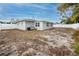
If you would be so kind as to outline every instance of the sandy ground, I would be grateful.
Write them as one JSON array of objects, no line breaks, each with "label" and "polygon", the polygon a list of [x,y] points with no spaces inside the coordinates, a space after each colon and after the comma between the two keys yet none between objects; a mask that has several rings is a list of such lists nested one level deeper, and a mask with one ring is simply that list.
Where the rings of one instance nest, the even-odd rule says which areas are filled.
[{"label": "sandy ground", "polygon": [[13,30],[4,30],[0,31],[0,55],[3,56],[55,56],[53,55],[60,56],[67,56],[74,55],[74,50],[72,48],[72,44],[74,44],[74,40],[72,39],[72,35],[74,32],[74,30],[72,29],[55,28],[52,28],[54,29],[39,31],[35,30],[29,31]]}]

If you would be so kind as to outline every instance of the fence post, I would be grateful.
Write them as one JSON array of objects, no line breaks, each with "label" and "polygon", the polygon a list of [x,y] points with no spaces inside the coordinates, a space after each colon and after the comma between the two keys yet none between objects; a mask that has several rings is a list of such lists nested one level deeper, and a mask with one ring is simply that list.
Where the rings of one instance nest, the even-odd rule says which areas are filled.
[{"label": "fence post", "polygon": [[1,33],[1,29],[2,25],[0,23],[0,31]]}]

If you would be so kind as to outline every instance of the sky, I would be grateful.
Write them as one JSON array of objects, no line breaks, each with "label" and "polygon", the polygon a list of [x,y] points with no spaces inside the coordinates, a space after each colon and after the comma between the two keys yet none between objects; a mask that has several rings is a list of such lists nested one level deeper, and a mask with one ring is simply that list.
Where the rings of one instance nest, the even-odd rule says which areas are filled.
[{"label": "sky", "polygon": [[52,3],[3,3],[1,4],[0,2],[0,19],[8,19],[13,18],[18,19],[29,18],[39,20],[46,20],[54,22],[59,22],[60,20],[59,21],[60,15],[61,14],[59,14],[57,9],[59,5],[60,4]]}]

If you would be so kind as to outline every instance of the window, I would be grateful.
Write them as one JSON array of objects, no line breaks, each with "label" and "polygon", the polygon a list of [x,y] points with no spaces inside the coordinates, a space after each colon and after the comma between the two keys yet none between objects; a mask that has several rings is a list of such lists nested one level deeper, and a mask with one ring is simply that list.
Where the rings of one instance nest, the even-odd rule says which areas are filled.
[{"label": "window", "polygon": [[49,23],[47,23],[47,26],[49,26]]},{"label": "window", "polygon": [[53,23],[51,23],[51,26],[53,26]]},{"label": "window", "polygon": [[16,24],[19,25],[19,23]]},{"label": "window", "polygon": [[34,26],[39,27],[40,25],[40,23],[36,23],[36,25]]}]

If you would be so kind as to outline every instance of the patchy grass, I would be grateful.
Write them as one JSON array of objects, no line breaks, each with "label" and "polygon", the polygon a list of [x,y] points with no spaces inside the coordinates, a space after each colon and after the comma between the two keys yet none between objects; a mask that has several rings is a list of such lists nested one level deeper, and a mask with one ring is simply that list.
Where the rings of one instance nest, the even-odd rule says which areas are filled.
[{"label": "patchy grass", "polygon": [[74,50],[77,56],[78,54],[79,56],[79,30],[76,30],[74,34],[73,35],[73,39],[75,39]]},{"label": "patchy grass", "polygon": [[77,54],[75,55],[79,55],[79,43],[76,43],[74,46],[74,52]]}]

